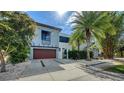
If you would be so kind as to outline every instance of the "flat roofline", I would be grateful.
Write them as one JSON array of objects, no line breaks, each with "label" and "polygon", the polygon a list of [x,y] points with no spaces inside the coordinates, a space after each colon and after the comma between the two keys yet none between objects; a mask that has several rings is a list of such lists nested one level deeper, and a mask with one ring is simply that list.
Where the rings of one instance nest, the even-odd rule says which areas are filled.
[{"label": "flat roofline", "polygon": [[60,31],[63,29],[56,27],[49,25],[37,22],[35,22],[37,25],[49,28],[54,29]]},{"label": "flat roofline", "polygon": [[66,37],[70,38],[71,35],[64,33],[59,33],[59,36]]},{"label": "flat roofline", "polygon": [[46,46],[37,46],[31,45],[31,47],[32,47],[36,48],[34,47],[45,48],[58,48],[58,47]]}]

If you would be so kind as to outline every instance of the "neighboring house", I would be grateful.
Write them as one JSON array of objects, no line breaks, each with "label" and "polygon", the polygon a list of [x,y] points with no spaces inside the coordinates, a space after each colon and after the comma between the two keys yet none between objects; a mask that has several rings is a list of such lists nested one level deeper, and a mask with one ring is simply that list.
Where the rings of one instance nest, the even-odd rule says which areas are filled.
[{"label": "neighboring house", "polygon": [[[93,58],[98,58],[98,57],[101,52],[102,51],[100,51],[96,48],[92,48],[92,50],[91,50],[93,53]],[[85,43],[81,45],[80,46],[80,50],[86,50],[87,46],[87,44]],[[90,46],[94,45],[94,41],[92,41],[92,44],[91,42]]]},{"label": "neighboring house", "polygon": [[32,41],[31,52],[30,58],[33,59],[40,59],[55,58],[60,58],[60,59],[64,58],[68,58],[68,50],[72,48],[71,47],[68,43],[69,39],[69,36],[65,34],[60,33],[61,31],[61,29],[56,27],[40,23],[37,23],[37,27],[35,33],[35,35]]}]

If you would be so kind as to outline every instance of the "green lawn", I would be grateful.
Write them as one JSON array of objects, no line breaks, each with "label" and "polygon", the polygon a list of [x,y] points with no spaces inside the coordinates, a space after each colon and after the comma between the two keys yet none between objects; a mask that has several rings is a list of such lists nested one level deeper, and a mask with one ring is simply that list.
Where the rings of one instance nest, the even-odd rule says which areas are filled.
[{"label": "green lawn", "polygon": [[118,73],[120,73],[124,74],[124,65],[116,65],[116,66],[105,69],[107,71]]}]

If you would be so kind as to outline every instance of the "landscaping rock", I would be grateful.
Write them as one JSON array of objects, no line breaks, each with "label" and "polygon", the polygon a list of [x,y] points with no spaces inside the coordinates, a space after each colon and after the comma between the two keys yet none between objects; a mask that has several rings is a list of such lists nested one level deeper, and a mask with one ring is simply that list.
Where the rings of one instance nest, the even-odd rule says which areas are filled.
[{"label": "landscaping rock", "polygon": [[7,64],[6,66],[7,72],[1,73],[0,74],[0,81],[13,80],[14,80],[20,77],[20,76],[24,70],[29,64],[29,62],[25,62],[17,64],[14,66],[11,64]]}]

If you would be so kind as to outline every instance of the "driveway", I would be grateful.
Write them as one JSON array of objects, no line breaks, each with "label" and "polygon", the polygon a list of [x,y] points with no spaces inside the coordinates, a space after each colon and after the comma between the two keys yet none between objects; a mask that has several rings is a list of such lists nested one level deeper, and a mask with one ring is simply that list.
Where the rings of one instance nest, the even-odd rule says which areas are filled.
[{"label": "driveway", "polygon": [[101,78],[94,75],[86,72],[85,70],[81,69],[80,68],[82,64],[77,62],[71,61],[70,59],[69,63],[63,64],[58,62],[53,59],[49,60],[43,60],[43,62],[45,65],[45,67],[42,66],[40,60],[33,60],[30,62],[30,66],[29,64],[21,75],[19,79],[16,80],[27,81],[109,81],[112,79],[105,78]]}]

